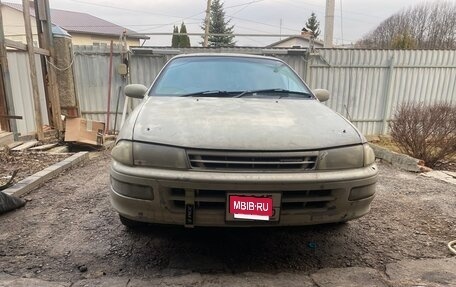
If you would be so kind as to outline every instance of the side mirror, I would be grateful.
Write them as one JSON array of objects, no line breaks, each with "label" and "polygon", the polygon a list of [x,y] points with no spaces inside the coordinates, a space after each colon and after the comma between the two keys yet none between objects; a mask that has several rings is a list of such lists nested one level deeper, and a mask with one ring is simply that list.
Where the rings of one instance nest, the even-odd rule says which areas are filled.
[{"label": "side mirror", "polygon": [[317,97],[320,102],[324,102],[328,100],[330,96],[330,94],[328,90],[324,89],[314,89],[313,92],[316,97]]},{"label": "side mirror", "polygon": [[147,91],[147,87],[143,85],[139,84],[130,84],[126,86],[124,90],[126,96],[133,98],[142,99]]}]

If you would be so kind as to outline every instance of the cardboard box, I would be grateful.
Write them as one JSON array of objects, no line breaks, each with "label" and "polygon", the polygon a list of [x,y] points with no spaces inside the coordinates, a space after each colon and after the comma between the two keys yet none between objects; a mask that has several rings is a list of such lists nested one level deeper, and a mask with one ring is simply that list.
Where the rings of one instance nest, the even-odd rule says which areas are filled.
[{"label": "cardboard box", "polygon": [[77,143],[94,145],[98,146],[103,145],[104,141],[104,137],[105,123],[91,120],[87,120],[82,118],[66,118],[65,135],[65,142],[77,142]]}]

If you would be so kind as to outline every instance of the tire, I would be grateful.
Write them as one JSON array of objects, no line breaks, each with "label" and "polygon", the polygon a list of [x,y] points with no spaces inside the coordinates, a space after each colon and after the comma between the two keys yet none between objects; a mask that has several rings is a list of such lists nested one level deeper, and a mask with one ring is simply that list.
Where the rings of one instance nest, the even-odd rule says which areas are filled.
[{"label": "tire", "polygon": [[137,221],[126,218],[119,214],[119,216],[121,223],[125,226],[130,229],[137,229],[145,226],[146,224],[142,222]]}]

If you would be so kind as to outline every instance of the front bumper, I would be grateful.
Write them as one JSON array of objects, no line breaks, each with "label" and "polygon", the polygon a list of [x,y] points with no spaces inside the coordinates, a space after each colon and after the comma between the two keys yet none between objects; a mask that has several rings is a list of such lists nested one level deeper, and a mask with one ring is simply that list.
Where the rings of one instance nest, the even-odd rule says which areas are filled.
[{"label": "front bumper", "polygon": [[[378,171],[375,164],[367,167],[347,170],[329,171],[318,171],[298,173],[234,173],[168,170],[145,167],[131,167],[113,161],[111,168],[111,202],[115,210],[121,215],[132,220],[155,223],[184,225],[189,223],[185,210],[188,203],[192,203],[194,207],[192,216],[191,225],[198,226],[246,226],[277,225],[281,226],[306,225],[346,221],[360,217],[369,212],[370,204],[374,197],[375,187]],[[253,194],[258,193],[281,194],[280,214],[278,222],[264,222],[250,221],[234,222],[226,220],[226,192]],[[141,199],[127,196],[129,190],[139,187],[148,189],[150,195]],[[358,196],[359,200],[349,200],[350,195],[355,196],[361,194],[367,196]]]}]

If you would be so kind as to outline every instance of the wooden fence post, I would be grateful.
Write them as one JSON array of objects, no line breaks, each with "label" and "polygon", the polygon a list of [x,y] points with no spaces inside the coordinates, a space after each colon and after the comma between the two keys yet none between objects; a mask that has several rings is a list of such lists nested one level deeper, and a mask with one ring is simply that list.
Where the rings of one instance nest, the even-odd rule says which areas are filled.
[{"label": "wooden fence post", "polygon": [[31,26],[30,11],[30,4],[29,0],[23,0],[23,12],[25,29],[26,37],[28,58],[29,60],[30,74],[32,86],[33,100],[35,112],[35,120],[37,139],[41,141],[44,139],[43,127],[43,123],[42,119],[40,99],[37,76],[36,71],[36,66],[34,49],[33,40],[33,34]]}]

